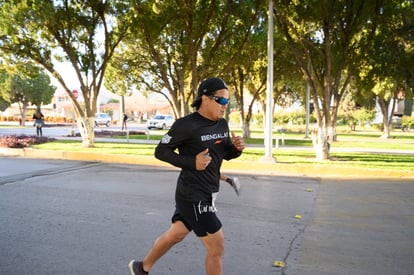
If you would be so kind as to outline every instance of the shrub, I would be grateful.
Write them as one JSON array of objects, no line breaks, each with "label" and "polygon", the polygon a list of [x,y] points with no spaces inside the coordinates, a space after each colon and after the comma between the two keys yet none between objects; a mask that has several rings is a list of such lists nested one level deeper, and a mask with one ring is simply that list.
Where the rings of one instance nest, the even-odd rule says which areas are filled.
[{"label": "shrub", "polygon": [[304,110],[297,110],[293,111],[281,111],[273,115],[273,122],[277,125],[287,125],[285,124],[294,125],[301,125],[305,124],[306,116],[306,114]]},{"label": "shrub", "polygon": [[44,137],[33,136],[19,135],[21,136],[11,135],[7,135],[9,136],[4,136],[0,137],[0,147],[11,148],[23,148],[28,147],[34,144],[39,144],[54,140],[56,139],[52,138]]},{"label": "shrub", "polygon": [[236,125],[240,125],[240,112],[238,111],[232,111],[229,115],[229,120],[230,122],[235,124]]},{"label": "shrub", "polygon": [[257,114],[253,114],[252,119],[252,124],[257,126],[259,127],[263,127],[264,120],[263,117],[263,113],[259,113]]},{"label": "shrub", "polygon": [[403,116],[401,120],[401,124],[404,130],[405,129],[409,129],[413,127],[414,125],[414,117],[412,116]]}]

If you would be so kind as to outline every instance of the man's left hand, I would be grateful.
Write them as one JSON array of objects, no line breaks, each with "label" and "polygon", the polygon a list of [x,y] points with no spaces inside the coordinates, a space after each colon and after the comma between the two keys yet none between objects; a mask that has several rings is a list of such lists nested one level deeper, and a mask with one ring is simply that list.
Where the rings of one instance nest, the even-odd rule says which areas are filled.
[{"label": "man's left hand", "polygon": [[231,132],[233,144],[235,148],[239,151],[243,151],[245,148],[245,144],[243,138],[240,136],[236,136],[234,132],[233,131]]}]

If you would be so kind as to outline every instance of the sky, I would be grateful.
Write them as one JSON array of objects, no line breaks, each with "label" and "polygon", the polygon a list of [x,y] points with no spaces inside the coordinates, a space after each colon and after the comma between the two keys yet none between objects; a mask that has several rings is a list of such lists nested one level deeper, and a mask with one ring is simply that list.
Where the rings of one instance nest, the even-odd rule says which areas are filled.
[{"label": "sky", "polygon": [[[79,81],[76,75],[75,71],[72,66],[69,62],[63,62],[57,63],[57,61],[54,65],[57,72],[61,75],[69,89],[73,90],[76,89],[80,93],[80,86]],[[98,104],[106,103],[109,99],[114,98],[118,99],[118,96],[110,92],[103,86],[102,86],[100,91]],[[50,74],[52,85],[57,86],[57,92],[64,92],[64,90],[60,83],[52,76]]]}]

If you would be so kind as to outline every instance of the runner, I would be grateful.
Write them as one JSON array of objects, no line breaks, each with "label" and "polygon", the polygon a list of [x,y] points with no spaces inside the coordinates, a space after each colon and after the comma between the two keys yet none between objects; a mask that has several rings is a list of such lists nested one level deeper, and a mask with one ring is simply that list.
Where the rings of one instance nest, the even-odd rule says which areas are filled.
[{"label": "runner", "polygon": [[180,242],[193,230],[206,248],[205,270],[207,275],[223,275],[222,260],[224,249],[224,236],[221,223],[216,214],[217,209],[215,203],[219,191],[220,169],[223,159],[229,160],[240,156],[245,147],[243,139],[233,133],[231,139],[227,122],[223,119],[229,100],[229,92],[223,80],[219,78],[209,78],[202,82],[198,88],[197,97],[191,106],[196,107],[196,112],[177,120],[168,132],[162,139],[155,150],[155,156],[159,159],[181,168],[181,172],[178,178],[175,195],[176,207],[170,228],[156,240],[153,246],[142,261],[130,261],[129,266],[132,275],[139,274],[143,275],[147,274],[153,266],[171,247]]}]

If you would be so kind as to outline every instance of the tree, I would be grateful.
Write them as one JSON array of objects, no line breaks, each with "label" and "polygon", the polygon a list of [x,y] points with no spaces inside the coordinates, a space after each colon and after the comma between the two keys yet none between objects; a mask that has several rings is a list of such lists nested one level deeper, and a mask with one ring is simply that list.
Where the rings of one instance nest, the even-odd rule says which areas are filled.
[{"label": "tree", "polygon": [[36,105],[38,110],[40,110],[42,104],[46,104],[50,103],[56,88],[51,83],[50,78],[43,69],[32,64],[20,64],[15,66],[1,69],[1,76],[0,93],[2,97],[10,103],[18,103],[22,122],[22,125],[25,125],[25,120],[27,108],[30,105]]},{"label": "tree", "polygon": [[[125,96],[130,96],[132,93],[131,88],[133,85],[129,80],[128,74],[124,71],[120,72],[110,64],[109,64],[107,69],[107,73],[104,82],[104,86],[111,92],[121,97],[120,105],[119,122],[122,126],[123,116],[125,112]],[[115,60],[113,60],[112,64],[116,64],[118,62]]]},{"label": "tree", "polygon": [[380,108],[383,118],[383,131],[382,138],[391,138],[390,134],[392,119],[394,112],[394,107],[397,100],[405,99],[409,102],[413,100],[414,76],[414,23],[412,19],[414,16],[414,5],[412,1],[402,0],[395,0],[393,1],[385,1],[380,8],[380,13],[377,30],[371,44],[367,44],[365,48],[365,52],[368,57],[361,65],[360,72],[361,82],[365,90],[365,96],[373,98],[375,97]]},{"label": "tree", "polygon": [[136,35],[125,41],[117,54],[116,63],[111,64],[118,69],[119,75],[127,73],[135,79],[134,84],[141,91],[158,93],[164,96],[172,107],[175,117],[182,117],[190,111],[189,106],[194,99],[199,82],[210,76],[218,76],[222,77],[239,62],[240,53],[247,42],[247,37],[251,36],[252,25],[258,24],[259,17],[262,1],[257,0],[245,1],[241,4],[233,1],[168,1],[145,2],[134,1],[135,18],[130,31]]},{"label": "tree", "polygon": [[[266,70],[267,66],[266,61],[266,34],[266,26],[264,20],[258,20],[257,23],[251,26],[252,30],[250,35],[243,38],[247,40],[241,50],[237,48],[230,48],[226,53],[227,56],[217,56],[215,63],[221,63],[228,64],[230,62],[223,62],[230,58],[233,58],[232,49],[237,50],[237,61],[223,71],[225,79],[228,79],[227,84],[232,87],[232,96],[236,99],[238,112],[240,117],[240,125],[242,129],[244,138],[250,138],[250,121],[253,115],[253,104],[262,97],[266,89]],[[259,18],[265,18],[265,10],[261,7]],[[243,44],[239,41],[234,41],[233,44]],[[250,95],[250,102],[247,101]]]},{"label": "tree", "polygon": [[314,113],[317,119],[317,127],[313,132],[313,142],[317,159],[322,160],[329,159],[330,146],[335,136],[335,124],[337,116],[338,107],[347,87],[355,73],[356,67],[361,57],[360,53],[362,41],[369,43],[376,26],[377,18],[380,12],[380,0],[373,1],[353,0],[329,1],[308,0],[299,2],[295,1],[275,1],[275,8],[274,13],[276,25],[279,31],[283,33],[290,49],[303,75],[310,85],[310,91],[315,109]]},{"label": "tree", "polygon": [[[0,2],[0,29],[2,33],[0,37],[0,51],[13,59],[33,60],[44,67],[62,86],[71,99],[74,106],[78,126],[82,139],[82,146],[89,147],[94,147],[94,117],[97,100],[108,62],[112,56],[115,49],[126,34],[129,27],[130,11],[130,1],[99,1],[94,0],[78,1],[64,0],[60,1],[44,0],[11,0]],[[64,78],[65,71],[57,71],[55,64],[59,62],[66,62],[70,63],[79,83],[67,83]],[[84,109],[73,95],[70,88],[79,85],[84,103]]]},{"label": "tree", "polygon": [[0,67],[0,111],[4,111],[5,110],[9,107],[11,103],[10,103],[8,94],[6,92],[6,84],[8,80],[9,76],[9,75],[6,69]]},{"label": "tree", "polygon": [[10,105],[10,103],[8,102],[0,96],[0,111],[2,112],[6,110]]}]

